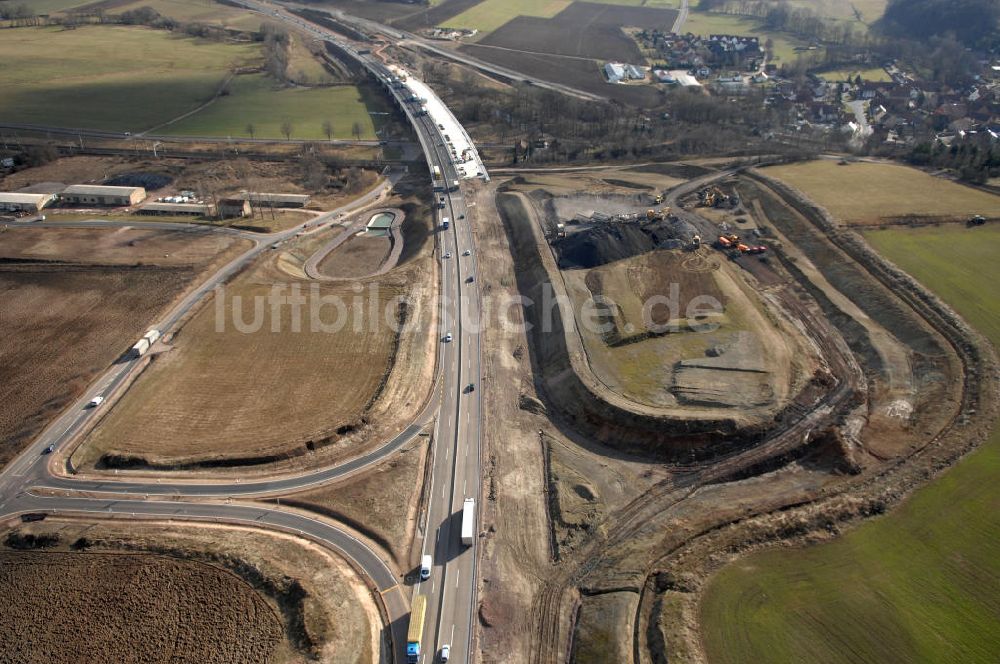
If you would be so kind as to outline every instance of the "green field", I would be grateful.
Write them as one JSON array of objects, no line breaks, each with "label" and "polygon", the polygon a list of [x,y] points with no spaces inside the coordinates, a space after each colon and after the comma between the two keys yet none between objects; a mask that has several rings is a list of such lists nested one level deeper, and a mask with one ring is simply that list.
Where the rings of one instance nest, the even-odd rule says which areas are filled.
[{"label": "green field", "polygon": [[807,43],[788,34],[775,32],[767,32],[756,19],[715,13],[706,13],[691,11],[680,32],[707,36],[711,34],[722,34],[759,37],[762,48],[767,39],[772,39],[775,63],[794,63],[800,55],[809,54],[819,55],[823,51],[796,51],[796,47],[805,48]]},{"label": "green field", "polygon": [[43,15],[46,14],[53,14],[85,5],[92,4],[93,0],[32,0],[28,1],[22,0],[4,0],[0,2],[0,7],[15,7],[25,3],[35,14]]},{"label": "green field", "polygon": [[136,0],[135,2],[115,8],[111,13],[118,13],[143,7],[150,7],[162,15],[183,22],[192,22],[216,25],[242,30],[256,31],[265,20],[261,15],[221,4],[212,0]]},{"label": "green field", "polygon": [[[985,445],[887,516],[862,525],[832,543],[799,549],[766,551],[728,566],[713,578],[704,597],[701,614],[707,653],[712,664],[809,662],[838,663],[940,662],[993,663],[1000,647],[1000,427]],[[866,235],[874,246],[941,296],[995,343],[1000,345],[1000,300],[985,286],[1000,278],[996,247],[1000,240],[1000,226],[974,228],[954,227],[877,231]]]},{"label": "green field", "polygon": [[825,80],[836,82],[842,82],[849,79],[853,82],[859,74],[864,81],[878,82],[891,81],[889,74],[882,68],[871,68],[862,70],[854,69],[841,69],[824,72],[818,75]]},{"label": "green field", "polygon": [[0,43],[0,86],[5,91],[0,97],[0,120],[11,122],[135,131],[142,130],[188,111],[212,96],[231,67],[258,60],[260,46],[219,44],[174,36],[168,32],[135,27],[89,26],[72,30],[53,28],[22,28],[5,31]]},{"label": "green field", "polygon": [[366,89],[349,86],[322,88],[275,88],[274,83],[263,75],[237,76],[233,81],[230,95],[221,98],[200,112],[173,125],[160,129],[156,132],[171,135],[249,137],[245,130],[247,124],[254,124],[256,138],[284,138],[280,128],[286,117],[292,124],[291,139],[326,140],[322,128],[324,120],[330,119],[334,126],[334,138],[353,138],[352,127],[356,121],[362,126],[362,139],[375,139],[375,127],[368,111],[369,105],[377,110],[386,110],[379,106],[381,99],[367,94]]},{"label": "green field", "polygon": [[[0,45],[0,88],[0,121],[137,132],[156,127],[195,109],[213,97],[233,67],[256,64],[263,60],[259,44],[225,44],[177,36],[167,32],[138,27],[89,26],[71,30],[55,28],[24,28],[5,30]],[[244,137],[247,123],[255,124],[257,138],[281,138],[280,124],[287,118],[293,123],[293,139],[325,139],[321,124],[327,119],[333,121],[336,137],[351,138],[353,123],[360,122],[363,138],[374,138],[374,125],[367,108],[384,112],[384,100],[362,88],[347,86],[328,88],[277,88],[262,75],[235,76],[229,87],[229,92],[198,113],[156,132],[191,135]]]},{"label": "green field", "polygon": [[802,192],[814,202],[828,210],[833,217],[846,223],[878,223],[880,219],[913,215],[964,219],[971,215],[1000,216],[1000,196],[962,185],[939,177],[935,177],[917,169],[886,162],[861,162],[843,165],[834,160],[821,159],[802,163],[771,167],[762,170],[765,174],[783,181]]}]

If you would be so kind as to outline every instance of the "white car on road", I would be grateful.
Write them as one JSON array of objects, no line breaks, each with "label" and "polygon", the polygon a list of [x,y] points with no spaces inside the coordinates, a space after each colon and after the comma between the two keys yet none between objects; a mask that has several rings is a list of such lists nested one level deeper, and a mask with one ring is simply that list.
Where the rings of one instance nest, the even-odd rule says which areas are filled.
[{"label": "white car on road", "polygon": [[451,342],[453,339],[453,334],[449,332],[444,336],[443,340],[446,342]]},{"label": "white car on road", "polygon": [[95,408],[101,405],[106,398],[103,396],[96,396],[89,401],[88,407]]}]

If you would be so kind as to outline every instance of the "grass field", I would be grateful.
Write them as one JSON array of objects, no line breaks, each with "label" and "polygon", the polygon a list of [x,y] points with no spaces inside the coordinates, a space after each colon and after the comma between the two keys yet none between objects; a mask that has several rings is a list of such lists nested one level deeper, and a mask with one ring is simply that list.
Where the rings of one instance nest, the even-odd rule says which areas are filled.
[{"label": "grass field", "polygon": [[763,172],[796,188],[818,204],[826,208],[836,219],[848,223],[878,223],[879,219],[907,216],[921,216],[965,219],[971,215],[1000,216],[1000,196],[974,189],[904,166],[887,163],[870,163],[864,162],[842,165],[833,160],[817,160],[805,163],[765,168]]},{"label": "grass field", "polygon": [[223,26],[229,28],[251,31],[257,30],[266,19],[259,14],[224,5],[212,0],[136,0],[138,1],[113,9],[114,14],[149,6],[163,16],[182,22],[192,22]]},{"label": "grass field", "polygon": [[0,119],[12,122],[137,131],[170,119],[192,109],[212,96],[231,67],[256,60],[260,57],[259,46],[220,44],[173,36],[170,32],[133,27],[90,26],[69,31],[52,28],[23,28],[6,31],[0,43],[0,58],[6,64],[0,72],[0,84],[6,92],[0,98]]},{"label": "grass field", "polygon": [[829,81],[840,82],[850,79],[852,82],[859,74],[864,81],[876,82],[891,81],[889,74],[883,68],[871,68],[862,70],[852,69],[840,69],[821,73],[819,76],[824,79]]},{"label": "grass field", "polygon": [[[0,43],[0,59],[6,64],[0,71],[0,83],[6,91],[0,98],[1,121],[137,132],[162,125],[211,99],[233,67],[261,62],[259,44],[222,44],[192,39],[138,27],[90,26],[68,31],[52,28],[23,28],[6,31]],[[336,138],[352,138],[354,122],[360,123],[363,138],[375,138],[375,126],[368,109],[384,111],[385,101],[365,87],[343,86],[328,88],[279,88],[263,75],[237,76],[230,84],[230,93],[187,119],[157,130],[178,135],[196,135],[246,137],[246,124],[254,123],[257,138],[283,138],[280,125],[287,119],[292,122],[294,139],[325,139],[322,123],[329,118],[334,124]],[[321,74],[300,55],[295,60],[310,78],[319,78]]]},{"label": "grass field", "polygon": [[361,139],[374,139],[376,126],[368,110],[370,106],[382,111],[381,100],[367,89],[350,86],[341,86],[326,88],[277,88],[273,82],[262,74],[236,76],[231,85],[231,94],[221,98],[203,110],[175,124],[159,129],[158,133],[173,135],[247,137],[246,124],[254,124],[256,138],[284,138],[281,127],[287,118],[292,124],[291,139],[325,140],[322,123],[328,119],[334,124],[334,138],[353,139],[352,128],[356,121],[362,128]]},{"label": "grass field", "polygon": [[[714,13],[707,13],[691,11],[681,30],[684,34],[688,32],[706,37],[711,34],[722,34],[756,36],[760,39],[761,45],[769,38],[773,41],[773,50],[777,63],[793,63],[803,52],[795,51],[796,47],[806,47],[806,43],[788,34],[773,32],[768,32],[763,29],[760,22],[755,19]],[[808,53],[818,54],[822,51],[813,51]]]},{"label": "grass field", "polygon": [[92,3],[94,0],[31,0],[29,3],[22,0],[1,0],[0,7],[16,7],[22,4],[26,4],[31,10],[37,14],[52,14],[64,11]]},{"label": "grass field", "polygon": [[[863,525],[832,543],[801,549],[763,552],[723,569],[710,583],[702,605],[705,644],[712,663],[809,661],[833,664],[863,662],[995,662],[1000,646],[1000,500],[1000,428],[984,446],[926,488],[920,490],[895,513]],[[1000,278],[995,248],[1000,239],[1000,228],[992,226],[974,229],[954,227],[870,232],[867,237],[878,249],[941,296],[993,341],[1000,345],[1000,303],[984,285]]]}]

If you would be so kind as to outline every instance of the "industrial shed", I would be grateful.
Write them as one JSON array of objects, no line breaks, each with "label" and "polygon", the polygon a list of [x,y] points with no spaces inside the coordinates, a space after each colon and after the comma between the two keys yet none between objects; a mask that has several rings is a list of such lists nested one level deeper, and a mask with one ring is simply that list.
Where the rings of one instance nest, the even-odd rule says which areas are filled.
[{"label": "industrial shed", "polygon": [[10,192],[12,193],[0,193],[0,211],[38,213],[53,200],[54,196],[52,194],[30,193]]},{"label": "industrial shed", "polygon": [[141,214],[158,215],[187,215],[208,217],[213,215],[215,209],[211,204],[181,203],[151,202],[136,211]]},{"label": "industrial shed", "polygon": [[127,187],[92,185],[72,185],[63,190],[60,198],[63,202],[78,205],[123,206],[131,206],[137,204],[146,198],[146,190],[142,187]]},{"label": "industrial shed", "polygon": [[308,203],[310,199],[309,195],[290,194],[278,193],[248,192],[243,192],[234,198],[249,201],[253,206],[270,207],[305,207]]}]

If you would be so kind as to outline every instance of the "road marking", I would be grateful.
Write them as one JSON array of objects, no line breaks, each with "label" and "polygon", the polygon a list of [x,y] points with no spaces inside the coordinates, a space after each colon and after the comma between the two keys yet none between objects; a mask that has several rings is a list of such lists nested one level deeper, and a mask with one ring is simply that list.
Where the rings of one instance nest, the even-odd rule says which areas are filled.
[{"label": "road marking", "polygon": [[458,588],[459,586],[459,582],[461,570],[459,567],[456,571],[456,580],[455,587]]},{"label": "road marking", "polygon": [[398,583],[389,588],[382,591],[380,591],[380,595],[384,596],[390,592],[394,591],[398,591],[402,592],[402,588]]}]

